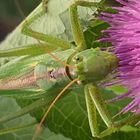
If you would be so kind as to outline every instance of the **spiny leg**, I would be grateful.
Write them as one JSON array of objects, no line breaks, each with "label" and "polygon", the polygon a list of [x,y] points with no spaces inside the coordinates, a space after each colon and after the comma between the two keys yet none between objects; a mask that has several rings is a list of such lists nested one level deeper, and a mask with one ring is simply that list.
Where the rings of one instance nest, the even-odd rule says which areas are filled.
[{"label": "spiny leg", "polygon": [[[42,16],[45,15],[46,11],[47,13],[47,10],[43,10],[46,8],[42,8],[42,10],[35,15],[32,15],[34,16],[28,18],[27,21],[25,18],[25,22],[23,24],[22,30],[21,30],[23,34],[27,35],[28,36],[32,37],[38,40],[39,42],[40,40],[46,42],[46,47],[47,45],[47,44],[51,44],[53,46],[58,46],[65,50],[70,48],[71,47],[69,42],[63,40],[53,36],[45,34],[35,31],[30,28],[30,26],[34,21],[38,19]],[[44,6],[46,7],[46,3]],[[44,0],[43,3],[44,5]]]},{"label": "spiny leg", "polygon": [[[118,126],[114,127],[113,122],[112,123],[111,118],[109,114],[104,101],[101,95],[100,96],[100,92],[98,88],[92,84],[89,84],[85,86],[85,90],[86,102],[88,114],[89,122],[90,127],[91,131],[93,137],[98,137],[100,138],[111,134],[119,129],[119,127]],[[108,128],[102,132],[100,134],[97,126],[97,122],[96,109],[97,109],[101,117],[107,126]]]},{"label": "spiny leg", "polygon": [[[119,130],[125,125],[136,123],[139,120],[140,116],[140,115],[130,116],[129,117],[122,120],[113,122],[106,107],[106,104],[103,99],[99,90],[95,85],[91,84],[87,84],[85,87],[85,95],[87,99],[86,100],[88,114],[89,122],[92,134],[94,137],[98,137],[101,138],[111,134]],[[99,132],[98,128],[96,128],[97,126],[97,121],[95,121],[97,117],[95,116],[96,112],[95,111],[95,106],[98,111],[101,117],[107,126],[108,128],[100,133]],[[95,113],[94,115],[92,114]]]},{"label": "spiny leg", "polygon": [[87,48],[84,36],[83,31],[79,18],[77,8],[78,6],[87,7],[91,8],[92,6],[94,7],[96,6],[97,8],[98,3],[94,2],[89,2],[81,0],[74,0],[74,1],[71,5],[69,9],[70,16],[71,26],[72,31],[74,40],[76,44],[76,45],[78,48],[77,50],[81,51],[86,49]]},{"label": "spiny leg", "polygon": [[51,52],[57,50],[58,48],[58,46],[53,46],[49,44],[47,44],[47,46],[46,45],[45,43],[41,43],[42,47],[40,47],[40,44],[31,44],[23,46],[18,48],[14,48],[0,51],[0,57],[5,57],[18,56],[33,55],[38,55],[46,53],[45,50],[46,52],[46,48],[47,47],[47,51]]},{"label": "spiny leg", "polygon": [[78,15],[77,8],[77,4],[75,3],[71,5],[69,9],[70,17],[71,27],[73,35],[73,37],[77,47],[79,47],[79,49],[86,49],[87,47],[86,46],[86,42],[85,41],[83,32],[80,22]]},{"label": "spiny leg", "polygon": [[[42,11],[39,12],[35,15],[27,20],[26,19],[23,25],[22,32],[24,34],[37,39],[37,40],[41,40],[46,42],[47,43],[54,45],[56,45],[62,48],[66,49],[70,48],[70,43],[68,42],[53,36],[40,33],[31,29],[30,26],[34,21],[42,16],[47,12],[47,8],[46,5],[48,2],[48,0],[43,0],[42,2],[43,6]],[[82,29],[79,19],[77,11],[77,6],[89,7],[96,6],[97,6],[97,3],[93,2],[81,1],[82,0],[77,0],[70,6],[69,11],[70,9],[70,16],[71,24],[73,35],[75,41],[77,46],[78,46],[82,49],[86,49],[87,48],[86,45]]]},{"label": "spiny leg", "polygon": [[90,129],[91,129],[92,136],[94,137],[98,136],[99,133],[97,121],[96,108],[90,96],[90,95],[89,91],[87,87],[85,87],[85,97],[87,109],[88,116]]}]

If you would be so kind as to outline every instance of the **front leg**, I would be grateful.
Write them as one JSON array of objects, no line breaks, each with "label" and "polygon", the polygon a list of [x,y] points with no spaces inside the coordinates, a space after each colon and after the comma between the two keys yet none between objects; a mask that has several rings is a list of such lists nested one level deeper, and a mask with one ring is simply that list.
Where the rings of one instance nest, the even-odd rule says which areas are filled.
[{"label": "front leg", "polygon": [[[111,134],[118,130],[119,128],[118,126],[114,126],[114,125],[110,116],[106,107],[106,105],[102,97],[98,88],[92,84],[89,84],[85,86],[85,95],[87,108],[89,123],[92,135],[94,137],[102,138],[103,137]],[[100,133],[99,130],[97,121],[96,110],[98,111],[105,124],[107,125],[107,129]]]},{"label": "front leg", "polygon": [[87,49],[86,42],[84,36],[82,27],[80,21],[78,14],[77,6],[78,8],[78,6],[87,7],[89,8],[94,7],[99,8],[99,6],[101,3],[101,1],[99,5],[99,2],[90,2],[83,0],[74,0],[74,3],[73,1],[69,9],[70,17],[71,24],[71,28],[73,36],[75,43],[78,48],[79,52],[80,51]]},{"label": "front leg", "polygon": [[93,3],[95,7],[95,3],[78,0],[75,0],[71,5],[69,9],[70,17],[71,24],[71,28],[73,35],[74,40],[76,44],[79,48],[81,50],[83,50],[87,48],[84,36],[83,31],[79,18],[77,8],[78,6],[89,7],[93,6]]},{"label": "front leg", "polygon": [[[39,41],[37,42],[44,41],[46,43],[46,47],[48,44],[52,46],[57,46],[63,49],[64,50],[71,48],[71,44],[68,42],[58,38],[51,35],[44,34],[39,32],[35,31],[30,27],[33,22],[38,19],[42,16],[46,14],[48,12],[46,8],[46,4],[48,4],[45,2],[49,0],[43,0],[42,4],[43,8],[41,7],[38,8],[35,15],[31,15],[33,16],[27,18],[23,24],[21,32],[26,35],[34,38],[37,40]],[[41,10],[39,9],[42,8]]]}]

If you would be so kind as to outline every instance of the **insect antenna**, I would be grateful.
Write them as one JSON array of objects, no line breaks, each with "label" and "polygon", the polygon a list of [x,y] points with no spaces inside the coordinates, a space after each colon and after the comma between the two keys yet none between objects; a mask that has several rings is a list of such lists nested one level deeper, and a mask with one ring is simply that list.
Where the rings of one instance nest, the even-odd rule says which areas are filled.
[{"label": "insect antenna", "polygon": [[50,111],[56,102],[63,94],[70,86],[79,80],[77,77],[76,79],[75,79],[65,86],[62,91],[58,94],[51,104],[42,118],[40,122],[37,126],[34,134],[32,140],[35,140],[38,135],[40,134],[41,130],[42,127],[41,127],[47,116]]},{"label": "insect antenna", "polygon": [[[46,52],[46,53],[52,57],[54,59],[61,64],[66,67],[73,68],[77,68],[75,66],[71,65],[66,62],[63,61],[56,56],[47,49],[47,46],[45,50]],[[45,44],[43,44],[37,39],[38,42],[40,47],[41,47]]]},{"label": "insect antenna", "polygon": [[19,0],[14,0],[16,6],[19,13],[23,20],[24,19],[25,19],[26,16],[25,15],[23,11],[19,2]]}]

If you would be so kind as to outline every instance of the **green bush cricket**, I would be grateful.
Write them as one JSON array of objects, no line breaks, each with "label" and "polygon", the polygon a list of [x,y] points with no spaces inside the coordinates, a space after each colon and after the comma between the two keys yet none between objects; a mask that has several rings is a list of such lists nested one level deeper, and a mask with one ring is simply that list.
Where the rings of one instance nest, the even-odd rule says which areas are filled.
[{"label": "green bush cricket", "polygon": [[[94,2],[90,2],[81,0],[73,1],[69,7],[69,11],[71,23],[71,27],[75,45],[72,44],[64,40],[48,35],[43,34],[35,31],[30,28],[30,25],[37,19],[45,13],[47,0],[43,0],[43,10],[32,18],[28,20],[23,24],[22,33],[34,38],[38,40],[38,44],[30,44],[23,48],[13,49],[0,52],[0,57],[19,56],[26,56],[20,59],[10,63],[10,62],[1,69],[1,75],[0,90],[6,90],[10,91],[24,88],[37,86],[42,90],[39,95],[37,89],[33,92],[36,93],[29,96],[38,98],[43,96],[45,90],[46,91],[51,92],[54,88],[64,84],[65,88],[62,90],[58,90],[57,93],[58,94],[52,103],[44,116],[41,121],[38,128],[42,125],[44,120],[51,109],[55,103],[60,97],[67,88],[74,83],[84,86],[85,95],[88,117],[92,136],[100,138],[109,135],[118,130],[125,124],[125,121],[119,122],[113,122],[111,117],[106,107],[106,104],[101,94],[98,85],[97,87],[98,82],[102,81],[107,75],[117,68],[119,59],[115,55],[111,53],[106,51],[102,51],[98,48],[94,49],[88,49],[84,37],[83,32],[78,15],[77,8],[79,6],[88,7],[97,6],[98,4]],[[4,122],[26,113],[37,108],[35,105],[32,109],[27,106],[22,113],[14,114],[4,118],[0,118],[0,122]],[[107,127],[107,129],[100,133],[98,129],[98,125],[97,121],[96,110],[97,110]],[[45,100],[43,103],[39,98],[37,101],[30,105],[31,106],[38,103],[38,107],[45,106]],[[10,73],[12,72],[13,77],[9,78]],[[33,139],[36,138],[37,132],[34,135]],[[58,47],[62,50],[57,52]],[[47,56],[41,55],[47,53]],[[25,94],[25,98],[26,97],[30,95]],[[8,66],[9,66],[9,70],[6,70]],[[50,60],[50,54],[52,58]],[[2,77],[7,77],[5,79]],[[54,51],[56,52],[50,53]],[[15,63],[15,65],[12,64]]]}]

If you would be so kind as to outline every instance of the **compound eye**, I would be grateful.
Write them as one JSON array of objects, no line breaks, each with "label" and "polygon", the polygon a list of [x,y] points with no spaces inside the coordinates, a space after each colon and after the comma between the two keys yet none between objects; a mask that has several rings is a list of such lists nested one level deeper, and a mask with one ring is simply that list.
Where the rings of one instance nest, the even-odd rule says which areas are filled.
[{"label": "compound eye", "polygon": [[83,59],[83,57],[81,56],[75,56],[73,60],[74,63],[78,63],[82,61]]}]

